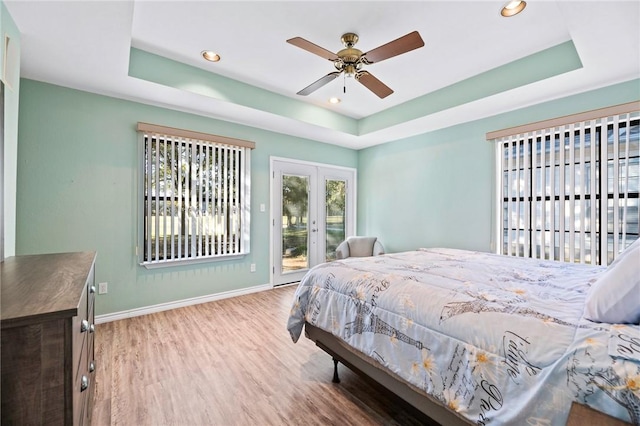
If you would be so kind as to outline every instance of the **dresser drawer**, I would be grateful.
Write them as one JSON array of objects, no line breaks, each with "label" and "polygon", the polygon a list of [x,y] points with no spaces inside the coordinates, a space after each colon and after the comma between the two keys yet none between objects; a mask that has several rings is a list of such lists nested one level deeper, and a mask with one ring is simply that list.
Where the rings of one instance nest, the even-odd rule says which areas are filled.
[{"label": "dresser drawer", "polygon": [[92,268],[86,283],[86,320],[88,324],[88,330],[84,332],[83,345],[78,372],[78,382],[80,385],[78,399],[77,403],[74,402],[74,407],[78,416],[78,425],[89,425],[91,417],[93,393],[95,377],[94,343],[95,329],[95,318],[94,307],[96,290],[94,276],[94,268]]},{"label": "dresser drawer", "polygon": [[78,375],[82,364],[86,366],[86,362],[81,362],[81,354],[87,345],[86,338],[90,334],[91,324],[88,315],[88,292],[85,286],[82,293],[78,309],[78,315],[72,319],[72,369],[74,378]]},{"label": "dresser drawer", "polygon": [[81,352],[78,372],[74,380],[72,392],[73,392],[74,425],[87,425],[90,418],[90,410],[92,403],[95,375],[95,362],[93,358],[94,340],[92,334],[87,334]]},{"label": "dresser drawer", "polygon": [[76,366],[73,390],[74,425],[86,425],[90,423],[90,416],[91,402],[95,373],[94,350],[94,333],[95,335],[94,314],[95,288],[94,283],[94,269],[92,268],[87,280],[83,294],[80,303],[76,320],[78,324],[75,330],[76,334],[74,342],[74,366]]},{"label": "dresser drawer", "polygon": [[88,397],[91,391],[93,378],[88,369],[88,348],[86,344],[81,347],[80,366],[79,371],[74,379],[72,389],[74,426],[83,424],[83,407],[86,405]]},{"label": "dresser drawer", "polygon": [[87,282],[88,298],[88,309],[89,315],[93,323],[94,313],[93,315],[94,309],[95,298],[96,292],[96,287],[94,283],[93,277],[93,273]]},{"label": "dresser drawer", "polygon": [[95,336],[95,310],[94,312],[96,289],[92,273],[88,282],[88,312],[87,316],[90,326],[86,341],[87,347],[87,370],[90,376],[92,384],[91,383],[91,388],[93,388],[93,378],[95,374],[96,365],[95,360],[94,344]]}]

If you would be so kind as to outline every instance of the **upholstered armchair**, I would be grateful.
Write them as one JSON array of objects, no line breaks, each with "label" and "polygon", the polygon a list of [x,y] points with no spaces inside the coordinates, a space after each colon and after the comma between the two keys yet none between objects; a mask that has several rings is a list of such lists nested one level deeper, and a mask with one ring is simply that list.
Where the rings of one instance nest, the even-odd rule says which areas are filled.
[{"label": "upholstered armchair", "polygon": [[377,256],[385,253],[383,244],[375,237],[357,236],[347,237],[347,239],[339,244],[336,250],[336,259],[342,259],[350,257],[356,257]]}]

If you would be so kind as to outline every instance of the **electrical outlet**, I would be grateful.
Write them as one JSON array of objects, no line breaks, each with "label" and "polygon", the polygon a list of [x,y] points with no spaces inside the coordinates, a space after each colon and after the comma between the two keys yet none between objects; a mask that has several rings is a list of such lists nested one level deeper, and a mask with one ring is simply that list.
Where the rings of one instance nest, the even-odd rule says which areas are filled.
[{"label": "electrical outlet", "polygon": [[104,294],[108,293],[108,283],[106,282],[101,282],[103,283],[99,283],[98,290],[98,294]]},{"label": "electrical outlet", "polygon": [[253,262],[250,266],[250,272],[256,272],[256,264],[254,263]]}]

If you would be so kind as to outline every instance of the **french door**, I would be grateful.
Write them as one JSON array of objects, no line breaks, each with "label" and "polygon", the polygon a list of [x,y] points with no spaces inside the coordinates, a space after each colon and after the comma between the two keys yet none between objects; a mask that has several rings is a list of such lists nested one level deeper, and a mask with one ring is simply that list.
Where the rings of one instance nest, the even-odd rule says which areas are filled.
[{"label": "french door", "polygon": [[309,269],[316,265],[335,259],[335,249],[348,235],[352,235],[355,228],[355,169],[334,167],[329,165],[282,159],[271,159],[272,177],[272,241],[273,285],[285,284],[299,281]]}]

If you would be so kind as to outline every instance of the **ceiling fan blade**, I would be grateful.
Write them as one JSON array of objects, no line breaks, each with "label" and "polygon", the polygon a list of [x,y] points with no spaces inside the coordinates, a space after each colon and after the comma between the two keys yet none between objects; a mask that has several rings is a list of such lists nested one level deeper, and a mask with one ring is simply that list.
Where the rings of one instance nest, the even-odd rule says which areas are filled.
[{"label": "ceiling fan blade", "polygon": [[336,71],[337,72],[332,72],[324,76],[310,85],[298,92],[297,94],[305,96],[315,91],[326,84],[330,82],[339,76],[342,72]]},{"label": "ceiling fan blade", "polygon": [[321,57],[329,60],[334,61],[338,59],[338,56],[334,53],[319,46],[300,37],[295,37],[285,41],[291,44],[298,47],[308,51]]},{"label": "ceiling fan blade", "polygon": [[424,42],[418,32],[415,31],[408,34],[374,49],[368,52],[363,55],[369,63],[375,63],[410,51],[424,46]]},{"label": "ceiling fan blade", "polygon": [[393,93],[393,90],[391,89],[371,74],[365,71],[362,71],[356,74],[356,79],[362,84],[375,94],[382,99]]}]

